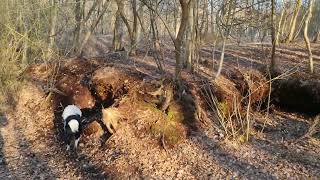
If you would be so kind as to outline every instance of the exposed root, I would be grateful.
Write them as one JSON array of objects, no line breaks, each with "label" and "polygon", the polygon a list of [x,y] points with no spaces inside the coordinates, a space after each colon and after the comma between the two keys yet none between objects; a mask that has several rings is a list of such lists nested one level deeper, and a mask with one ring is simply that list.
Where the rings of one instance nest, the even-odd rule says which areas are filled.
[{"label": "exposed root", "polygon": [[119,127],[119,122],[123,116],[122,115],[120,111],[116,108],[105,108],[107,109],[103,109],[102,112],[103,116],[102,121],[107,128],[110,133],[113,134],[114,134]]}]

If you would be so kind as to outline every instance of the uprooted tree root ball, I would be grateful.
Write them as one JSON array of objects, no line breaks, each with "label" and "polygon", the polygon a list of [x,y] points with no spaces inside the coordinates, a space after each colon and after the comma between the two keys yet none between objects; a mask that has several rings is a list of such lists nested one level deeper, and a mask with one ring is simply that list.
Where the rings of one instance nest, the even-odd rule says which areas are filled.
[{"label": "uprooted tree root ball", "polygon": [[[62,108],[69,104],[74,104],[78,106],[82,109],[85,122],[84,137],[82,141],[86,141],[91,138],[95,140],[99,139],[104,141],[103,137],[118,133],[118,129],[129,126],[137,135],[148,135],[158,143],[165,148],[173,147],[187,137],[187,132],[195,118],[195,107],[190,109],[189,105],[183,102],[183,98],[181,99],[174,82],[170,77],[164,77],[159,79],[155,79],[139,72],[129,71],[106,64],[102,62],[78,59],[74,59],[66,61],[62,61],[59,69],[55,73],[58,74],[54,80],[54,85],[50,88],[56,91],[50,91],[53,95],[51,98],[52,105],[55,109],[55,123],[59,133],[61,133],[61,121],[60,117]],[[35,81],[42,83],[47,82],[50,77],[54,77],[54,73],[50,72],[44,76],[44,71],[40,71],[34,66],[28,70],[28,75]]]},{"label": "uprooted tree root ball", "polygon": [[269,94],[269,83],[264,75],[258,71],[254,70],[233,68],[235,69],[231,69],[226,73],[229,78],[227,78],[224,76],[220,76],[215,79],[211,81],[203,81],[203,85],[201,89],[202,98],[206,100],[207,109],[213,112],[215,112],[219,120],[218,123],[224,131],[228,136],[232,136],[234,138],[239,136],[237,135],[249,134],[249,127],[253,124],[248,121],[248,117],[251,116],[251,112],[263,103],[264,103],[267,98]]},{"label": "uprooted tree root ball", "polygon": [[[303,73],[295,73],[291,75],[284,78],[275,80],[273,83],[272,95],[275,104],[285,109],[293,111],[301,112],[312,115],[318,115],[320,112],[320,88],[319,75],[310,75]],[[277,73],[278,76],[281,73]]]},{"label": "uprooted tree root ball", "polygon": [[208,108],[213,110],[217,108],[220,112],[223,117],[227,119],[236,117],[237,116],[242,117],[246,116],[248,106],[254,106],[263,102],[267,99],[269,92],[269,83],[265,77],[259,71],[244,69],[233,69],[228,73],[230,80],[223,76],[220,76],[213,81],[209,82],[206,82],[202,88],[202,95],[207,101]]}]

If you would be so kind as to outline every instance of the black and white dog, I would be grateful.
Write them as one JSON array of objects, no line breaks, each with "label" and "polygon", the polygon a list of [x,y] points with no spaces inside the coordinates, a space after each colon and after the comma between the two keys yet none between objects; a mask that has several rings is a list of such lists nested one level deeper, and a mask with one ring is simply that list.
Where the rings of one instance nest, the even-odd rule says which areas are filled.
[{"label": "black and white dog", "polygon": [[64,110],[62,116],[64,124],[64,128],[65,138],[67,145],[67,152],[70,148],[71,142],[74,142],[74,149],[76,149],[78,145],[80,138],[82,130],[81,123],[82,112],[81,111],[77,106],[73,105],[68,105]]}]

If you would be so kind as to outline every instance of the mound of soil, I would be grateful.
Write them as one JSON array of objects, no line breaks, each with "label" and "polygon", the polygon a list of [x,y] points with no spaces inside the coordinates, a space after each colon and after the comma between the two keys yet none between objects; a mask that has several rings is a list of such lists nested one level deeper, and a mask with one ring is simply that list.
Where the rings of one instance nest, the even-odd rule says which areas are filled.
[{"label": "mound of soil", "polygon": [[86,141],[92,139],[96,140],[100,140],[100,139],[105,133],[104,129],[103,128],[99,122],[95,120],[96,121],[93,121],[87,125],[83,132],[84,137],[83,140]]},{"label": "mound of soil", "polygon": [[264,101],[268,97],[269,91],[269,84],[267,80],[263,74],[256,70],[248,69],[244,69],[232,68],[234,69],[229,69],[227,74],[228,78],[222,75],[215,79],[214,81],[206,83],[202,90],[203,97],[209,102],[208,106],[213,110],[218,108],[223,118],[227,119],[235,117],[245,117],[246,113],[246,109],[250,101],[250,106],[254,106]]},{"label": "mound of soil", "polygon": [[234,83],[223,76],[219,76],[219,77],[215,79],[216,80],[212,82],[208,82],[202,89],[203,99],[207,99],[208,105],[211,110],[215,111],[216,108],[218,108],[222,116],[227,119],[231,118],[237,114],[234,113],[242,113],[243,109],[241,105],[242,96],[240,92],[236,87]]},{"label": "mound of soil", "polygon": [[118,99],[124,94],[128,93],[129,87],[130,89],[130,84],[134,81],[132,77],[131,79],[125,72],[120,70],[113,67],[104,67],[95,71],[93,75],[91,80],[92,82],[92,87],[94,90],[95,95],[97,99],[101,102],[105,102],[109,105],[113,103],[113,101]]},{"label": "mound of soil", "polygon": [[[173,147],[186,138],[186,133],[191,121],[195,120],[195,108],[190,109],[189,103],[185,104],[181,100],[177,99],[177,93],[174,89],[175,85],[171,78],[167,77],[160,79],[153,79],[133,70],[127,70],[94,61],[79,59],[74,59],[62,62],[54,89],[55,87],[65,95],[55,94],[52,98],[56,113],[56,127],[61,130],[61,114],[62,108],[69,104],[74,104],[80,107],[83,111],[83,115],[87,122],[84,133],[86,139],[90,138],[97,139],[101,138],[107,133],[113,134],[126,125],[127,125],[140,135],[144,135],[148,134],[154,138],[156,144],[160,143],[163,146]],[[29,69],[29,73],[36,77],[37,73],[32,71],[37,68]]]},{"label": "mound of soil", "polygon": [[88,108],[93,108],[95,105],[95,100],[90,91],[89,88],[81,83],[82,79],[83,78],[71,75],[66,75],[61,79],[57,81],[56,87],[66,95],[63,99],[62,103],[65,105],[68,104],[74,104],[81,108],[81,109]]},{"label": "mound of soil", "polygon": [[234,84],[235,82],[235,86],[240,92],[243,97],[241,102],[247,104],[250,96],[250,100],[252,104],[253,104],[264,101],[267,97],[269,92],[269,84],[265,76],[259,71],[253,69],[249,69],[243,68],[241,69],[235,68],[228,70],[229,74],[229,78]]},{"label": "mound of soil", "polygon": [[[296,144],[289,141],[304,134],[308,124],[304,119],[294,114],[288,113],[270,114],[271,125],[267,127],[268,132],[258,133],[251,141],[240,146],[233,142],[224,139],[211,123],[206,130],[188,132],[194,115],[200,116],[199,99],[194,91],[198,86],[187,86],[182,94],[177,94],[173,87],[173,96],[167,109],[162,111],[157,104],[151,101],[160,102],[161,97],[166,99],[165,87],[160,92],[160,97],[151,95],[160,88],[147,82],[152,88],[146,91],[141,87],[146,76],[134,75],[129,75],[138,79],[126,85],[129,91],[109,106],[123,113],[123,117],[120,121],[118,130],[105,142],[105,146],[100,146],[93,141],[101,140],[107,131],[101,121],[101,103],[95,95],[95,91],[91,79],[96,70],[95,68],[82,79],[84,86],[88,88],[95,101],[95,107],[83,109],[86,120],[85,134],[77,153],[66,152],[65,147],[59,136],[62,122],[60,117],[62,108],[48,103],[48,107],[44,105],[46,94],[33,83],[29,83],[29,87],[21,88],[20,98],[13,114],[1,119],[1,129],[0,143],[1,149],[0,160],[0,177],[16,179],[57,179],[61,178],[76,179],[157,179],[161,177],[165,179],[209,179],[230,177],[234,178],[257,179],[286,179],[290,178],[301,179],[319,179],[319,141],[315,140],[304,141]],[[229,81],[231,90],[226,90],[231,96],[234,89],[238,89],[233,81]],[[59,94],[59,98],[51,97],[59,103],[68,98]],[[100,65],[96,68],[112,68],[110,66]],[[54,79],[55,75],[51,74],[47,77]],[[127,77],[130,73],[124,72],[123,76]],[[174,144],[174,148],[168,150],[172,143]],[[210,121],[215,120],[213,116],[210,116]],[[119,72],[125,70],[116,68]],[[144,98],[149,93],[150,98]],[[42,71],[43,77],[47,74]],[[191,77],[188,82],[194,81]],[[209,89],[214,88],[210,84]],[[224,88],[230,86],[224,84]],[[238,94],[243,95],[240,90]],[[65,66],[62,62],[61,67]],[[180,112],[184,112],[182,116]]]},{"label": "mound of soil", "polygon": [[293,111],[301,112],[313,115],[316,115],[320,113],[320,77],[318,76],[297,73],[293,75],[282,79],[278,79],[273,82],[272,91],[272,96],[274,100],[275,104],[285,109]]}]

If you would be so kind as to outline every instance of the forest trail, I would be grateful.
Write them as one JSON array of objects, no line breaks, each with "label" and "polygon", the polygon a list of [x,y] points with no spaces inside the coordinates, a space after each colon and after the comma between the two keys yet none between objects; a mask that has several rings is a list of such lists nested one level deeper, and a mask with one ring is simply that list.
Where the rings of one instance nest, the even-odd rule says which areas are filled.
[{"label": "forest trail", "polygon": [[[21,90],[19,100],[15,106],[15,111],[1,116],[0,139],[0,179],[103,179],[114,178],[118,179],[129,178],[138,179],[142,178],[185,179],[241,178],[252,179],[283,179],[290,178],[303,179],[307,178],[320,179],[320,158],[319,143],[310,141],[291,143],[291,140],[302,136],[309,125],[305,118],[293,113],[287,113],[276,111],[267,118],[258,114],[253,116],[260,122],[267,122],[266,131],[253,136],[249,143],[241,144],[231,141],[224,141],[221,132],[217,131],[210,122],[201,130],[191,132],[186,139],[173,149],[166,150],[150,142],[150,137],[137,135],[130,126],[126,126],[111,138],[105,146],[100,146],[94,141],[82,141],[76,154],[66,152],[65,147],[58,137],[54,124],[54,110],[46,102],[44,93],[31,83],[27,83]],[[144,72],[155,72],[156,65],[151,58],[135,58],[137,67]],[[116,61],[122,63],[120,59]],[[258,128],[262,124],[257,124]]]}]

